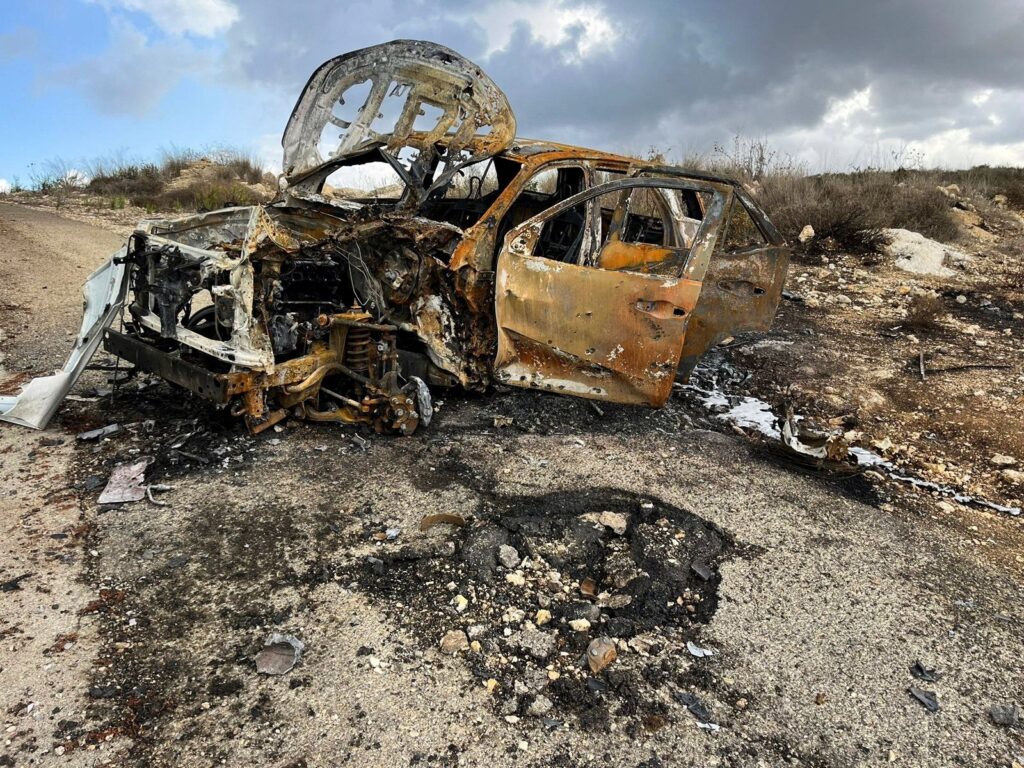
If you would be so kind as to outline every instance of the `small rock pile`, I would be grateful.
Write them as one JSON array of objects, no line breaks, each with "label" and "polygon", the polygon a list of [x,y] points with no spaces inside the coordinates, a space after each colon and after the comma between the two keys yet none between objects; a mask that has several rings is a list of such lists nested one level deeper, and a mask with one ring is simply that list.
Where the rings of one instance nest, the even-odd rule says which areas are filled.
[{"label": "small rock pile", "polygon": [[574,715],[582,725],[600,727],[611,714],[644,714],[652,686],[666,689],[679,684],[678,673],[692,662],[685,646],[715,611],[718,576],[716,566],[728,546],[724,534],[692,514],[657,501],[610,489],[532,497],[498,498],[472,523],[454,534],[456,555],[388,559],[385,546],[373,564],[360,567],[353,575],[358,586],[376,599],[385,599],[384,608],[425,644],[464,659],[481,685],[494,696],[496,710],[512,723],[523,717],[539,718],[552,728]]}]

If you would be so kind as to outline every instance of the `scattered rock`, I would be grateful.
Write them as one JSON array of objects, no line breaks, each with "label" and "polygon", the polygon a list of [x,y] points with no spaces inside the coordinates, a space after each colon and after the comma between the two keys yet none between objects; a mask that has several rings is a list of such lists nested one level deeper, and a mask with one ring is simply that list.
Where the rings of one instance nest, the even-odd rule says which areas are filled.
[{"label": "scattered rock", "polygon": [[550,699],[542,695],[537,695],[527,709],[527,714],[533,717],[542,717],[552,710],[553,704]]},{"label": "scattered rock", "polygon": [[521,559],[517,550],[514,547],[504,544],[498,547],[498,561],[506,568],[510,570],[514,569],[519,566]]},{"label": "scattered rock", "polygon": [[439,644],[442,652],[449,654],[455,654],[469,649],[469,641],[464,631],[460,630],[451,630],[442,637]]},{"label": "scattered rock", "polygon": [[993,196],[991,201],[997,208],[1004,209],[1008,206],[1008,199],[1006,195],[1002,194],[997,194]]},{"label": "scattered rock", "polygon": [[1011,728],[1020,728],[1024,727],[1024,721],[1022,721],[1020,708],[1014,703],[1007,704],[996,704],[991,706],[988,710],[989,717],[995,725]]},{"label": "scattered rock", "polygon": [[467,609],[469,602],[467,598],[459,593],[452,601],[455,608],[457,612],[462,613]]},{"label": "scattered rock", "polygon": [[582,619],[575,619],[568,622],[570,627],[577,632],[584,632],[589,631],[591,624],[589,620],[581,618]]},{"label": "scattered rock", "polygon": [[815,236],[815,231],[811,225],[807,223],[801,230],[798,236],[798,239],[801,244],[805,244],[811,241]]},{"label": "scattered rock", "polygon": [[551,621],[552,615],[550,611],[546,609],[539,609],[536,614],[535,619],[536,626],[542,626],[547,624]]},{"label": "scattered rock", "polygon": [[520,572],[514,572],[506,575],[506,581],[512,585],[521,587],[526,585],[526,581],[525,576]]},{"label": "scattered rock", "polygon": [[1022,471],[1011,469],[1004,469],[999,472],[1001,479],[1005,482],[1014,485],[1024,485],[1024,471]]},{"label": "scattered rock", "polygon": [[581,601],[573,603],[566,607],[562,615],[565,620],[570,623],[575,620],[583,619],[592,624],[596,624],[600,619],[601,615],[601,611],[599,607],[593,603]]},{"label": "scattered rock", "polygon": [[512,607],[505,611],[502,617],[502,622],[509,624],[518,624],[523,622],[525,618],[525,612],[521,609]]},{"label": "scattered rock", "polygon": [[544,660],[555,651],[556,639],[554,634],[540,631],[532,627],[529,626],[509,637],[510,644],[525,651],[535,658]]},{"label": "scattered rock", "polygon": [[586,656],[587,662],[591,670],[594,674],[598,674],[616,660],[617,654],[615,645],[607,636],[593,639],[588,646]]},{"label": "scattered rock", "polygon": [[1001,467],[1011,467],[1017,465],[1017,460],[1013,457],[1006,455],[996,453],[998,454],[993,455],[990,460],[993,465]]},{"label": "scattered rock", "polygon": [[628,518],[625,514],[609,511],[605,511],[600,513],[598,520],[600,524],[605,526],[610,529],[616,534],[621,536],[625,534],[628,526]]}]

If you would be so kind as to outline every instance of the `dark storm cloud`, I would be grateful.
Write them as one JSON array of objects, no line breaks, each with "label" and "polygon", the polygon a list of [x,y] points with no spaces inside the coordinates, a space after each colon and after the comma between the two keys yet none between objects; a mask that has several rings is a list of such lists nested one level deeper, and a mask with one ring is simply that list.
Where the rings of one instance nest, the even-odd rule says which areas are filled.
[{"label": "dark storm cloud", "polygon": [[[639,152],[653,145],[680,153],[726,142],[736,133],[767,138],[782,149],[820,163],[826,154],[844,155],[868,142],[927,142],[942,149],[935,136],[966,129],[971,145],[1015,145],[1024,154],[1024,7],[1019,0],[896,2],[878,0],[856,3],[678,0],[611,2],[597,0],[451,0],[442,4],[418,0],[380,0],[373,2],[234,0],[239,17],[222,36],[223,51],[208,77],[221,77],[228,88],[256,88],[281,106],[258,131],[279,130],[308,75],[324,60],[343,52],[402,37],[428,39],[450,46],[479,63],[507,93],[519,120],[520,134]],[[147,63],[140,51],[134,77],[160,83],[175,82],[174,67],[208,65],[191,57],[175,58],[171,49],[147,45],[156,55]],[[79,76],[98,103],[120,104],[124,94],[111,92],[111,67],[135,63],[100,59]],[[836,110],[836,104],[860,91],[869,99],[853,111]],[[597,16],[602,25],[589,29],[585,20]],[[611,33],[595,42],[594,29]],[[992,92],[978,104],[979,93]]]},{"label": "dark storm cloud", "polygon": [[1020,2],[982,1],[969,6],[949,0],[845,3],[696,0],[581,4],[599,8],[616,36],[614,45],[577,56],[583,25],[568,28],[558,45],[544,44],[524,22],[516,26],[506,47],[486,57],[489,34],[480,21],[482,2],[458,2],[439,5],[398,0],[352,5],[324,1],[283,6],[275,0],[248,2],[242,6],[242,17],[227,34],[229,66],[245,79],[293,93],[318,63],[336,53],[399,37],[434,39],[478,60],[508,94],[519,119],[521,133],[631,149],[653,144],[704,149],[738,131],[757,136],[782,136],[819,126],[831,103],[871,85],[871,116],[879,138],[912,142],[954,127],[975,127],[981,141],[1012,141],[1021,135],[1020,109],[1009,110],[1016,125],[993,126],[969,99],[983,89],[1019,94],[1024,84],[1024,9]]}]

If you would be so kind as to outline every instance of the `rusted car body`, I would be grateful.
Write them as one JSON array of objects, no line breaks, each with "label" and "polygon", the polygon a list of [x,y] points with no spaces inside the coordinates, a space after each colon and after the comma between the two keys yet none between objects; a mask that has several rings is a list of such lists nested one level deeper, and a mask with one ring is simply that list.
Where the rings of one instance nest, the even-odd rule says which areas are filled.
[{"label": "rusted car body", "polygon": [[[229,209],[175,219],[143,221],[125,246],[86,286],[86,315],[76,349],[63,372],[30,383],[20,396],[0,403],[3,419],[43,426],[99,342],[112,353],[241,415],[256,432],[291,414],[313,420],[371,424],[378,430],[409,434],[430,416],[430,389],[441,385],[478,389],[497,383],[625,403],[661,406],[677,378],[687,376],[705,350],[732,333],[769,328],[780,298],[790,253],[778,233],[744,188],[731,180],[599,151],[515,138],[516,121],[503,93],[479,68],[449,49],[425,42],[398,41],[333,58],[313,73],[285,128],[281,192],[271,204]],[[372,166],[392,181],[362,193],[340,190],[337,184]]]}]

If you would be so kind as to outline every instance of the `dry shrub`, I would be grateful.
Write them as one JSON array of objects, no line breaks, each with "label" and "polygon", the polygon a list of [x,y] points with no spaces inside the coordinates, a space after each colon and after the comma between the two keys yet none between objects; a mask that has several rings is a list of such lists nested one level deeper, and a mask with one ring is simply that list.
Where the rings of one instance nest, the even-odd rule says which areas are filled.
[{"label": "dry shrub", "polygon": [[250,188],[238,182],[222,181],[218,180],[198,182],[190,186],[169,191],[163,191],[157,195],[135,199],[133,203],[150,211],[165,210],[188,212],[192,211],[205,212],[227,207],[259,204],[266,201]]},{"label": "dry shrub", "polygon": [[88,192],[100,195],[133,199],[153,196],[161,192],[166,182],[159,167],[150,163],[129,163],[115,167],[92,171],[92,177],[87,187]]},{"label": "dry shrub", "polygon": [[939,322],[946,316],[946,308],[941,298],[933,293],[922,293],[912,296],[909,303],[905,325],[911,329],[920,330],[933,330],[939,327]]},{"label": "dry shrub", "polygon": [[[266,201],[246,185],[266,182],[264,169],[255,157],[230,148],[211,149],[201,152],[195,149],[173,147],[164,150],[159,164],[134,161],[117,155],[93,162],[90,166],[89,192],[111,198],[111,206],[117,208],[124,199],[149,211],[168,210],[185,212],[214,210],[229,205],[250,205]],[[204,177],[182,188],[168,190],[169,183],[200,162],[210,165],[210,170]]]},{"label": "dry shrub", "polygon": [[797,237],[804,225],[811,224],[817,236],[803,248],[810,251],[819,250],[829,238],[835,248],[854,253],[876,251],[885,239],[880,230],[888,228],[905,228],[937,240],[948,241],[956,238],[958,230],[950,214],[949,201],[931,185],[922,187],[905,181],[896,181],[894,172],[862,171],[857,173],[804,176],[793,174],[768,176],[763,179],[758,197],[777,227],[792,244],[798,245]]}]

